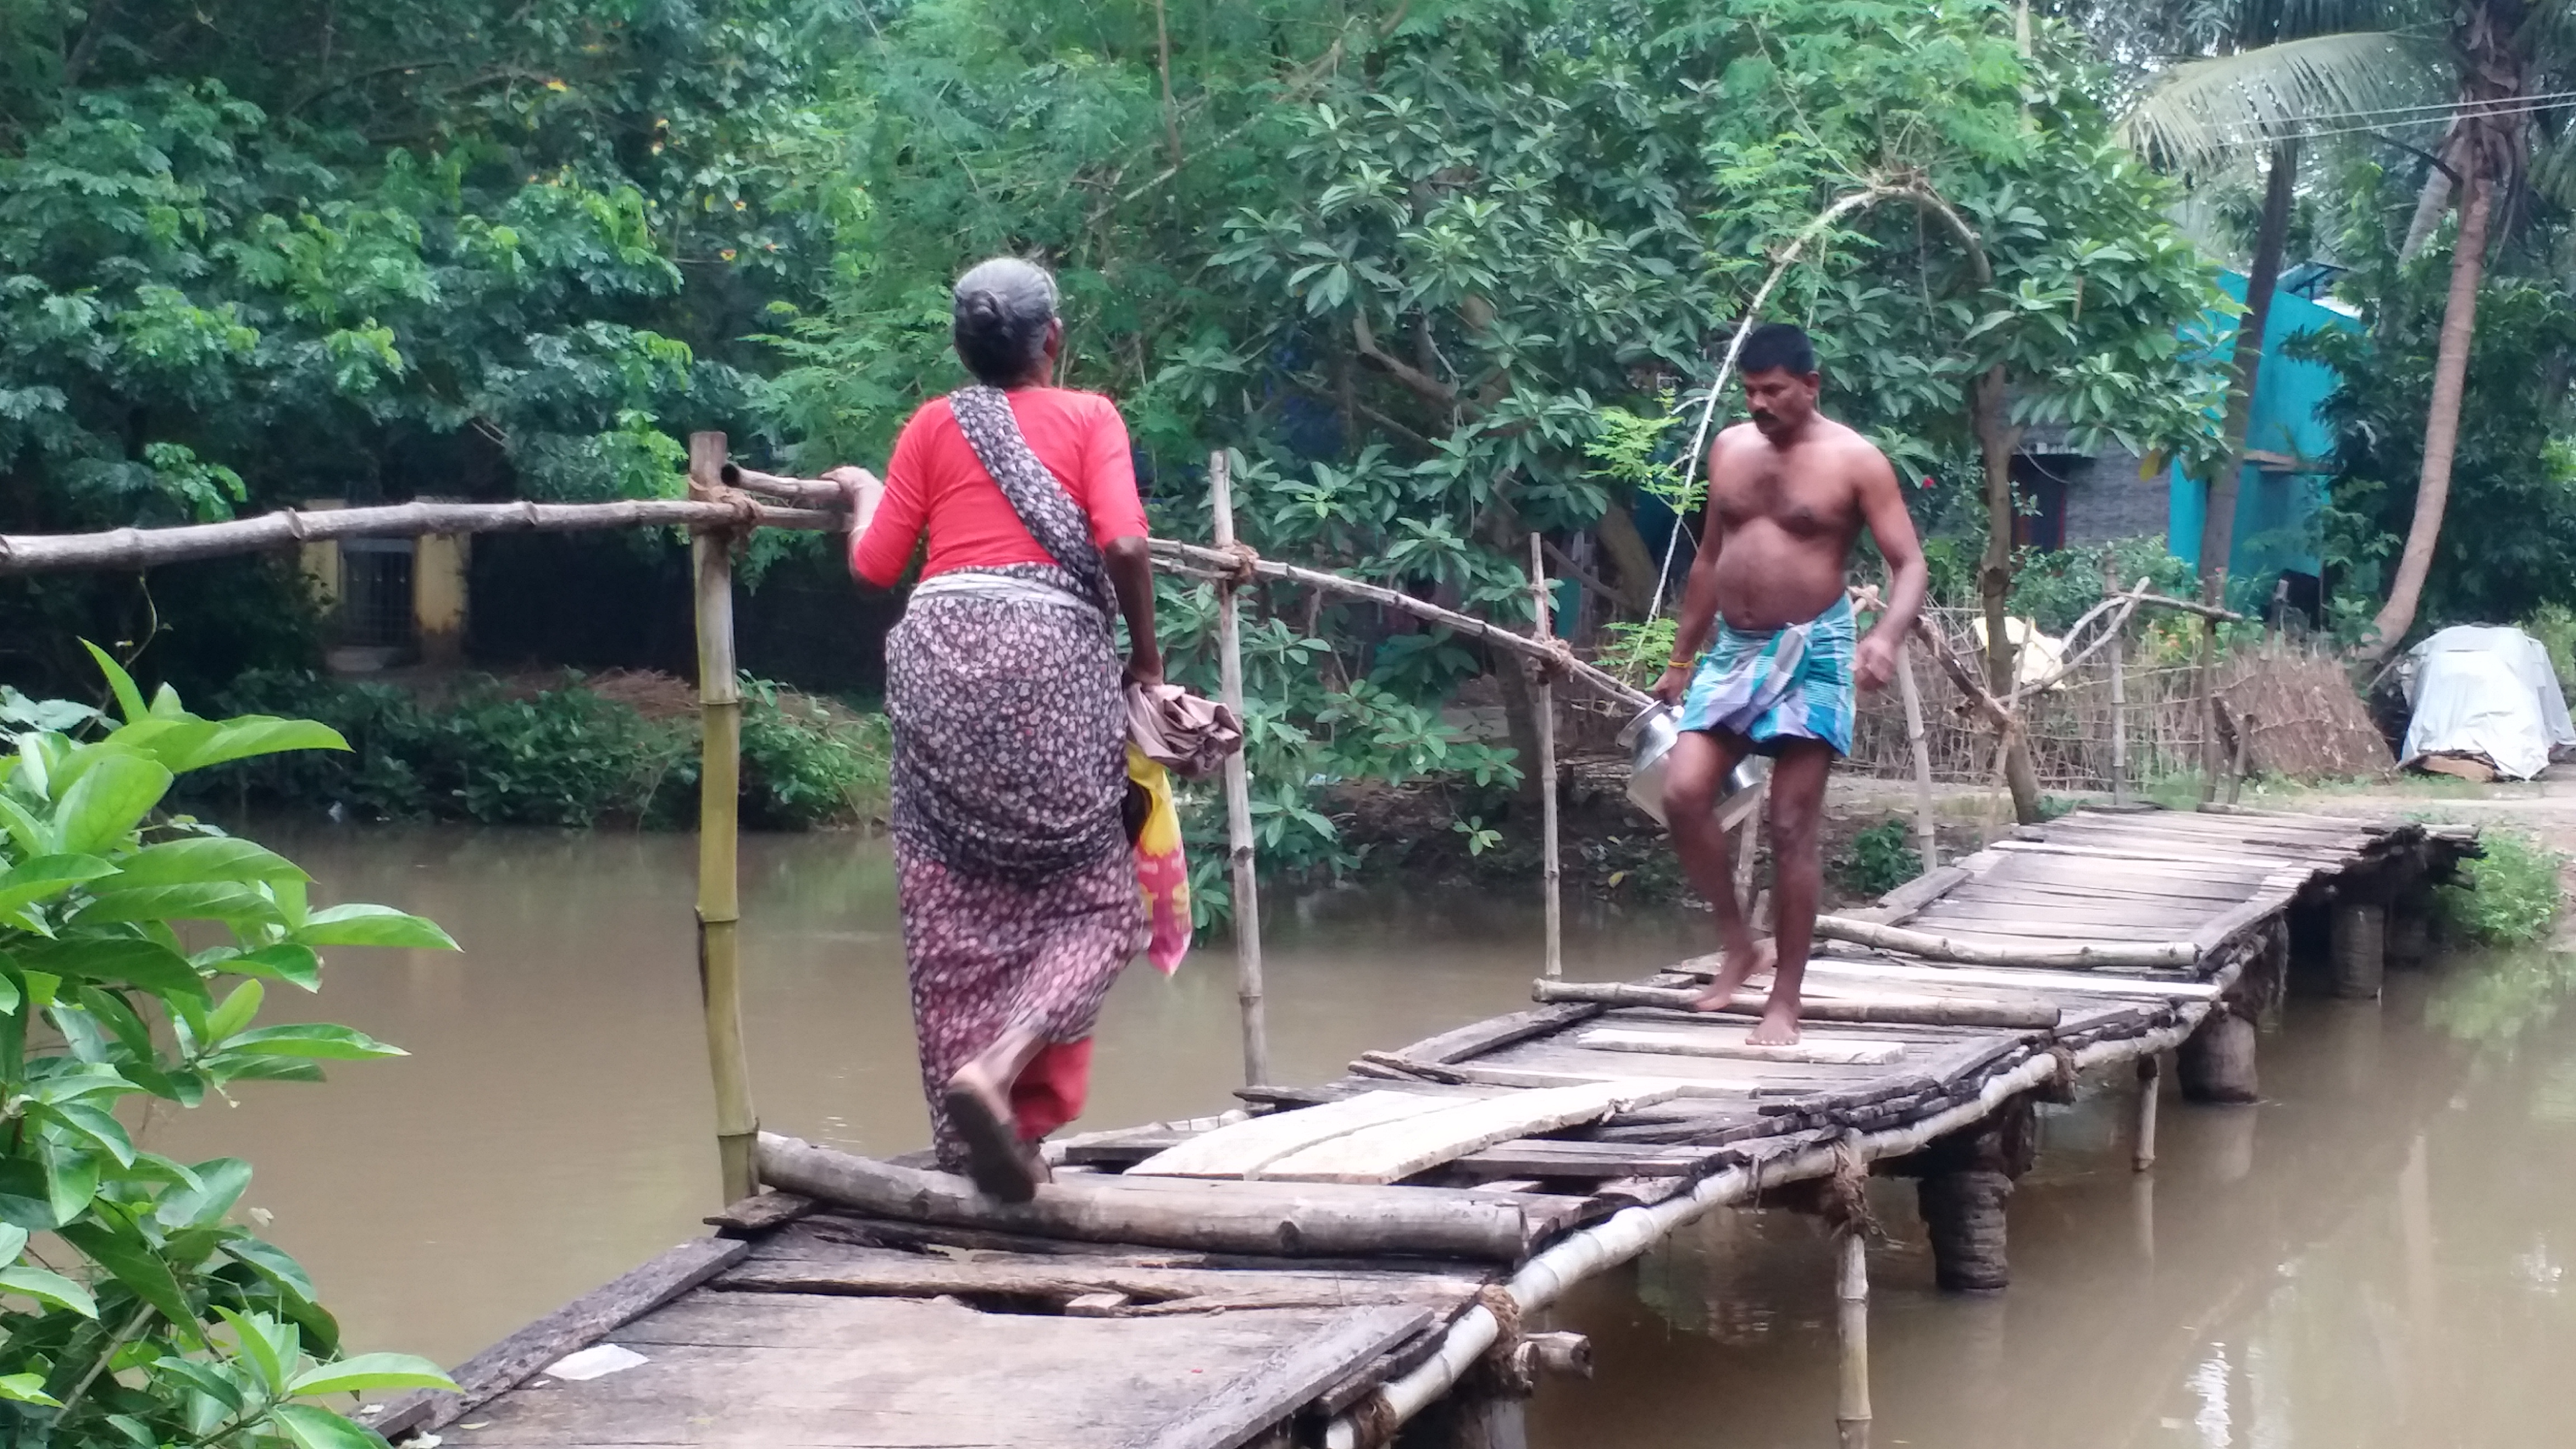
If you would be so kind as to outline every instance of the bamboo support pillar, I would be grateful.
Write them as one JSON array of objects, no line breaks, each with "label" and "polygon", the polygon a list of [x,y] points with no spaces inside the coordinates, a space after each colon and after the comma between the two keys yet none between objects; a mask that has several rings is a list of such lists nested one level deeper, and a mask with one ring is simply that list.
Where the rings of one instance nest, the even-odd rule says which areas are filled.
[{"label": "bamboo support pillar", "polygon": [[2144,1173],[2154,1165],[2157,1153],[2156,1140],[2161,1080],[2161,1053],[2150,1053],[2137,1059],[2135,1072],[2138,1087],[2133,1148],[2133,1171]]},{"label": "bamboo support pillar", "polygon": [[2197,693],[2196,710],[2202,735],[2199,769],[2199,804],[2214,804],[2221,765],[2221,745],[2217,723],[2216,665],[2215,646],[2216,622],[2204,616],[2200,623],[2196,689]]},{"label": "bamboo support pillar", "polygon": [[1837,1319],[1839,1346],[1839,1377],[1836,1419],[1840,1449],[1868,1449],[1872,1416],[1869,1385],[1869,1293],[1865,1233],[1854,1224],[1837,1231]]},{"label": "bamboo support pillar", "polygon": [[[699,530],[692,539],[702,741],[697,937],[702,1000],[716,1108],[717,1141],[724,1202],[738,1201],[754,1193],[753,1148],[757,1132],[742,1030],[737,930],[740,916],[737,866],[741,700],[733,630],[731,535]],[[728,445],[722,432],[692,433],[689,446],[691,492],[710,497],[718,487]]]},{"label": "bamboo support pillar", "polygon": [[2111,784],[2113,804],[2125,807],[2129,797],[2129,779],[2124,647],[2120,627],[2116,627],[2107,645],[2111,723]]},{"label": "bamboo support pillar", "polygon": [[[1254,835],[1250,809],[1248,770],[1244,751],[1228,754],[1224,766],[1234,931],[1238,961],[1238,987],[1246,1085],[1267,1083],[1269,1073]],[[1242,719],[1244,707],[1238,584],[1229,578],[1217,581],[1222,702]],[[1230,550],[1236,545],[1228,457],[1222,450],[1209,455],[1213,539],[1218,550]]]},{"label": "bamboo support pillar", "polygon": [[1928,872],[1939,867],[1937,829],[1932,786],[1932,765],[1910,638],[1899,645],[1897,670],[1916,785],[1916,824],[1917,846],[1923,871]]},{"label": "bamboo support pillar", "polygon": [[[1534,700],[1542,831],[1542,879],[1545,921],[1544,976],[1555,979],[1563,975],[1559,809],[1553,685],[1544,665],[1537,672]],[[1552,638],[1550,602],[1541,535],[1530,534],[1531,576],[1536,637],[1544,644]]]}]

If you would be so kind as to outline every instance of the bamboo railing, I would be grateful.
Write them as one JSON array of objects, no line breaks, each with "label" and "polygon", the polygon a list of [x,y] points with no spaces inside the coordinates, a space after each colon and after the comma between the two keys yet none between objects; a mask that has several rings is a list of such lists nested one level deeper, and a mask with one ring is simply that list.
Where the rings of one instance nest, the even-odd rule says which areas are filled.
[{"label": "bamboo railing", "polygon": [[[850,518],[843,487],[831,481],[783,477],[727,462],[725,434],[703,431],[690,436],[688,497],[595,503],[431,502],[321,510],[287,510],[221,522],[55,535],[0,535],[0,577],[84,570],[131,570],[350,539],[681,528],[692,533],[693,589],[698,650],[702,769],[696,945],[714,1099],[720,1178],[727,1202],[751,1195],[758,1125],[743,1034],[740,994],[738,857],[741,702],[733,624],[733,545],[755,528],[845,532]],[[1153,539],[1153,561],[1167,572],[1218,582],[1229,703],[1241,708],[1237,590],[1256,579],[1278,581],[1380,605],[1537,663],[1544,677],[1565,680],[1628,708],[1643,708],[1648,696],[1575,657],[1542,626],[1529,636],[1376,584],[1260,558],[1234,542],[1224,457],[1210,459],[1217,506],[1217,548]],[[1268,1064],[1248,781],[1239,755],[1228,764],[1227,793],[1238,906],[1237,934],[1247,1082],[1263,1081]],[[1547,957],[1553,969],[1557,935],[1552,910]]]}]

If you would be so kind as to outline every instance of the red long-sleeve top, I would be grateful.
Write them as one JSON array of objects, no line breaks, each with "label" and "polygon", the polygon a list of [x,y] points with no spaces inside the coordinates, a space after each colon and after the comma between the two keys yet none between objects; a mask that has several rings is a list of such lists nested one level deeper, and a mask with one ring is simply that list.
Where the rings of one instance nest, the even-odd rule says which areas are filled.
[{"label": "red long-sleeve top", "polygon": [[[852,573],[879,589],[896,584],[926,530],[929,543],[923,578],[963,568],[1053,561],[1018,519],[1006,496],[979,462],[943,396],[922,406],[902,429],[887,466],[885,494],[867,529],[849,545]],[[1129,436],[1113,402],[1095,393],[1034,386],[1007,393],[1015,417],[1034,454],[1091,520],[1095,540],[1104,545],[1119,537],[1145,537],[1148,528],[1134,476]]]}]

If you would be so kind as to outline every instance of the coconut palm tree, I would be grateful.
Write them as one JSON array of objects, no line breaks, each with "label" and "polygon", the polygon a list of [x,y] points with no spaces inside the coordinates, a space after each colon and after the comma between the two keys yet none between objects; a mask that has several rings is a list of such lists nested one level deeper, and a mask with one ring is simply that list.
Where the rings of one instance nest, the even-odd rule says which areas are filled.
[{"label": "coconut palm tree", "polygon": [[[2459,220],[2427,414],[2425,443],[2412,523],[2386,600],[2358,652],[2365,661],[2383,658],[2411,630],[2446,508],[2478,295],[2500,200],[2530,183],[2535,148],[2552,141],[2547,96],[2576,60],[2576,0],[2246,0],[2282,39],[2173,66],[2147,86],[2131,118],[2130,133],[2142,149],[2185,166],[2208,167],[2251,146],[2270,147],[2273,172],[2261,240],[2280,237],[2294,183],[2280,181],[2284,145],[2327,136],[2362,136],[2413,151],[2433,168],[2408,239],[2419,247],[2456,201]],[[2231,464],[2219,479],[2228,507],[2213,495],[2204,542],[2204,582],[2214,553],[2222,568],[2235,478],[2241,468],[2242,424],[2231,414]],[[2259,363],[2259,327],[2250,316],[2237,344],[2239,360]],[[2570,169],[2553,163],[2542,170],[2554,180]],[[2266,285],[2248,297],[2269,299]],[[2250,400],[2250,370],[2241,393]]]}]

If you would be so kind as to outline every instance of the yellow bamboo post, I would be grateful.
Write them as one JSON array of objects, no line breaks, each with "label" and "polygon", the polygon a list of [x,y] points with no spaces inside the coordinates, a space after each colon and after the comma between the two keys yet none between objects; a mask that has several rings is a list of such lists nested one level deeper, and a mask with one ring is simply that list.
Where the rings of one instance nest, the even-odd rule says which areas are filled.
[{"label": "yellow bamboo post", "polygon": [[2199,804],[2206,805],[2215,802],[2222,756],[2216,717],[2217,703],[2216,684],[2215,621],[2203,616],[2200,620],[2197,681],[2199,695],[2196,712],[2202,732],[2199,791]]},{"label": "yellow bamboo post", "polygon": [[[1247,1085],[1264,1085],[1269,1074],[1254,838],[1250,809],[1248,767],[1240,750],[1226,757],[1224,772],[1244,1060]],[[1244,702],[1237,584],[1229,578],[1217,582],[1222,702],[1242,718]],[[1214,545],[1222,551],[1235,546],[1228,456],[1221,449],[1209,457]]]},{"label": "yellow bamboo post", "polygon": [[1899,644],[1898,677],[1916,782],[1916,830],[1921,867],[1926,873],[1939,867],[1936,817],[1932,786],[1932,771],[1927,735],[1910,640]]},{"label": "yellow bamboo post", "polygon": [[1842,1228],[1836,1232],[1839,1359],[1837,1422],[1840,1449],[1868,1449],[1873,1415],[1869,1389],[1868,1310],[1869,1296],[1865,1234],[1856,1224]]},{"label": "yellow bamboo post", "polygon": [[[1542,666],[1534,692],[1538,781],[1540,789],[1542,837],[1542,877],[1545,914],[1544,976],[1557,979],[1563,975],[1558,786],[1552,682]],[[1541,534],[1530,534],[1531,578],[1535,635],[1544,644],[1552,635],[1550,603]]]},{"label": "yellow bamboo post", "polygon": [[[739,1201],[755,1192],[751,1153],[758,1129],[751,1096],[741,1018],[737,929],[740,916],[737,867],[741,702],[732,617],[730,536],[704,529],[692,535],[702,744],[697,933],[702,1000],[715,1098],[720,1169],[725,1202]],[[721,432],[692,433],[689,447],[691,492],[710,497],[718,490],[728,442]]]}]

